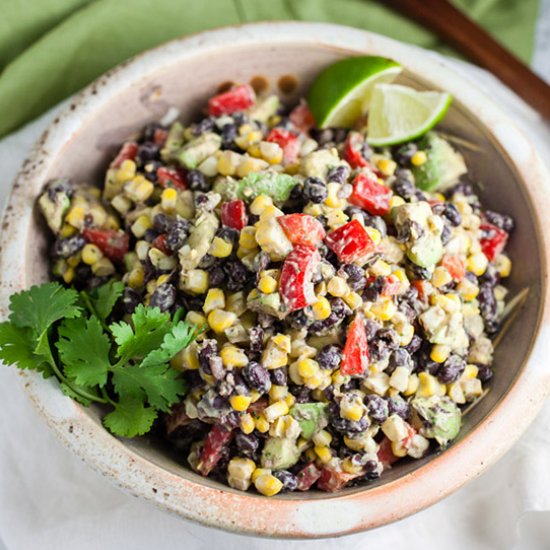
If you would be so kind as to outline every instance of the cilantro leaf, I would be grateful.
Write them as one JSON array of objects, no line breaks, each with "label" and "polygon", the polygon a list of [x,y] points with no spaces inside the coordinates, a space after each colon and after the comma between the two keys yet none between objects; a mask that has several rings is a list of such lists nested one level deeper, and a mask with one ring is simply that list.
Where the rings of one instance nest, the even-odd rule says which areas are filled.
[{"label": "cilantro leaf", "polygon": [[44,356],[35,354],[34,351],[36,341],[30,328],[19,327],[9,322],[0,323],[0,360],[4,361],[7,365],[17,364],[20,369],[27,369],[39,371],[46,378],[53,374],[50,366]]},{"label": "cilantro leaf", "polygon": [[62,287],[59,283],[53,282],[31,287],[28,291],[13,294],[10,298],[10,321],[15,325],[22,328],[27,327],[32,328],[37,338],[43,338],[44,334],[55,322],[64,318],[76,318],[80,313],[80,308],[76,305],[78,298],[78,294],[75,290]]},{"label": "cilantro leaf", "polygon": [[198,334],[195,326],[187,322],[182,321],[172,327],[170,332],[166,334],[160,347],[150,352],[142,361],[140,367],[142,368],[161,363],[166,363],[192,342]]},{"label": "cilantro leaf", "polygon": [[132,358],[142,358],[161,345],[165,336],[172,329],[172,325],[169,313],[162,313],[159,308],[149,308],[140,303],[132,315],[132,320],[133,328],[128,323],[122,322],[112,324],[110,327],[115,340],[119,347],[117,355],[125,362]]},{"label": "cilantro leaf", "polygon": [[56,345],[60,353],[60,357],[64,367],[65,373],[69,378],[73,378],[78,385],[85,386],[105,386],[110,365],[109,354],[111,345],[108,336],[104,333],[99,320],[95,316],[88,319],[81,318],[65,320],[59,329],[59,340]]},{"label": "cilantro leaf", "polygon": [[74,389],[65,382],[61,382],[60,385],[63,394],[73,399],[84,406],[88,408],[91,404],[91,400],[74,391]]},{"label": "cilantro leaf", "polygon": [[114,434],[123,437],[131,438],[148,432],[157,416],[157,412],[154,408],[145,406],[140,400],[132,399],[125,399],[115,404],[115,409],[103,418],[104,425]]},{"label": "cilantro leaf", "polygon": [[184,380],[180,377],[180,373],[167,364],[156,364],[145,368],[135,365],[122,367],[116,366],[112,368],[113,376],[112,380],[115,391],[121,398],[129,397],[144,401],[148,400],[149,404],[162,411],[168,411],[171,405],[179,401],[179,397],[185,394],[187,386]]},{"label": "cilantro leaf", "polygon": [[119,281],[112,280],[107,283],[98,287],[89,293],[88,295],[91,300],[94,309],[94,313],[102,320],[105,321],[109,316],[118,300],[122,295],[124,291],[125,285]]}]

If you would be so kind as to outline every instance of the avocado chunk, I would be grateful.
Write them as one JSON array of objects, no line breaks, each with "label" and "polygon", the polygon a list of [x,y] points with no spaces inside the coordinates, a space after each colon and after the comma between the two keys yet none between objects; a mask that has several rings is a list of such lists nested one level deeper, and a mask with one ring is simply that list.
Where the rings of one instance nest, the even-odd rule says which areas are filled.
[{"label": "avocado chunk", "polygon": [[[40,197],[38,201],[39,206],[48,225],[52,231],[56,234],[59,232],[63,223],[64,217],[70,206],[70,199],[66,192],[62,191],[63,190],[57,191],[46,190]],[[52,190],[54,187],[50,186]]]},{"label": "avocado chunk", "polygon": [[439,236],[429,233],[415,241],[410,247],[407,252],[407,256],[412,262],[421,267],[428,268],[436,264],[441,258],[443,254],[443,245]]},{"label": "avocado chunk", "polygon": [[301,454],[296,444],[295,440],[279,437],[269,437],[265,443],[262,453],[261,460],[261,464],[263,468],[278,469],[286,469],[297,463]]},{"label": "avocado chunk", "polygon": [[461,411],[453,401],[447,397],[432,396],[428,398],[415,398],[412,402],[413,409],[417,414],[422,422],[420,433],[426,437],[435,439],[440,445],[445,446],[458,435],[461,425]]},{"label": "avocado chunk", "polygon": [[255,120],[266,123],[271,116],[275,115],[280,104],[279,96],[275,95],[269,95],[264,99],[256,103],[248,112],[250,119]]},{"label": "avocado chunk", "polygon": [[328,404],[319,402],[315,403],[306,403],[296,404],[290,409],[290,414],[298,423],[301,429],[301,435],[306,439],[311,439],[315,433],[316,433],[328,425]]},{"label": "avocado chunk", "polygon": [[296,184],[295,180],[291,175],[267,171],[265,172],[251,172],[244,178],[238,182],[237,191],[237,197],[243,200],[251,201],[261,194],[266,195],[272,198],[275,203],[280,204],[284,203],[289,197],[292,190]]},{"label": "avocado chunk", "polygon": [[205,159],[220,149],[221,145],[221,137],[217,134],[210,132],[203,134],[186,144],[185,146],[175,153],[177,160],[185,167],[189,169],[194,169]]},{"label": "avocado chunk", "polygon": [[456,183],[459,177],[467,171],[465,163],[461,154],[454,150],[448,142],[433,132],[430,132],[417,143],[420,150],[424,150],[427,154],[428,159],[422,166],[413,166],[412,171],[415,178],[415,183],[418,188],[427,191],[432,191],[436,189],[442,191]]},{"label": "avocado chunk", "polygon": [[179,258],[182,269],[182,274],[188,270],[195,269],[199,264],[202,259],[207,253],[213,240],[219,225],[219,221],[216,215],[210,212],[203,212],[199,217],[194,225],[186,242],[179,251]]}]

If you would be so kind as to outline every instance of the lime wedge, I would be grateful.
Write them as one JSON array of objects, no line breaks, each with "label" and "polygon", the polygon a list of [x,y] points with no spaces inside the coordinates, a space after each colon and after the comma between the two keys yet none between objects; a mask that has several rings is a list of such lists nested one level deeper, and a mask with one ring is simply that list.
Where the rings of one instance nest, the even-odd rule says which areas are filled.
[{"label": "lime wedge", "polygon": [[452,101],[452,96],[446,92],[424,91],[419,91],[406,86],[390,84],[378,84],[373,88],[370,104],[368,121],[367,142],[373,146],[386,146],[395,145],[415,139],[423,135],[443,119]]},{"label": "lime wedge", "polygon": [[398,63],[390,59],[374,56],[363,56],[344,59],[329,66],[319,74],[313,83],[308,93],[307,102],[319,128],[334,127],[348,128],[367,111],[374,84],[393,81],[402,69]]}]

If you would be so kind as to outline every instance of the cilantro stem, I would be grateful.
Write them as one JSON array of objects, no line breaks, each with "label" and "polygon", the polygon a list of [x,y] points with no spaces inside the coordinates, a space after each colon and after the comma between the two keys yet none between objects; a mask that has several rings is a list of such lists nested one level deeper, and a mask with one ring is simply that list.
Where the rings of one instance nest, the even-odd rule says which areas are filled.
[{"label": "cilantro stem", "polygon": [[91,315],[96,317],[103,329],[109,333],[111,333],[110,329],[108,326],[98,313],[93,304],[87,292],[83,290],[80,293],[84,301],[87,308],[91,314]]},{"label": "cilantro stem", "polygon": [[107,402],[112,405],[115,406],[116,403],[110,398],[107,391],[105,387],[101,387],[100,390],[101,393],[103,397],[106,401]]},{"label": "cilantro stem", "polygon": [[178,323],[180,320],[184,312],[183,308],[178,308],[175,313],[173,319],[173,323],[174,325]]}]

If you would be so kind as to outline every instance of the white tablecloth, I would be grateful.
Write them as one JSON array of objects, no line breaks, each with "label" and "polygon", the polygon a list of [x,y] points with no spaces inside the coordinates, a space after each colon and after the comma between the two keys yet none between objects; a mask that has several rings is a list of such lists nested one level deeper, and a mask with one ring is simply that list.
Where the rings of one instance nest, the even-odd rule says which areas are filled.
[{"label": "white tablecloth", "polygon": [[[7,550],[124,549],[141,550],[183,548],[190,550],[221,548],[228,550],[284,548],[288,550],[311,548],[327,550],[406,548],[410,550],[475,550],[496,549],[541,550],[550,548],[550,401],[524,436],[500,462],[481,477],[438,504],[412,517],[374,531],[340,539],[306,542],[286,542],[242,537],[192,524],[158,510],[148,503],[124,494],[112,486],[65,449],[48,430],[25,396],[14,369],[0,368],[0,549],[3,541]],[[531,135],[537,135],[545,158],[550,159],[550,128],[543,125],[536,115],[486,73],[458,62],[456,68],[466,72],[509,110]],[[55,114],[55,110],[0,143],[0,206],[4,200],[12,180],[29,148]]]}]

